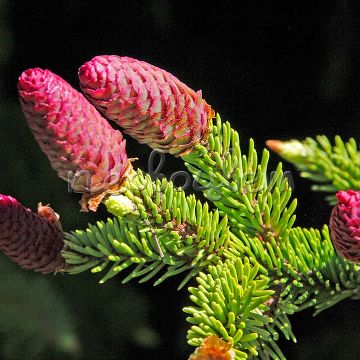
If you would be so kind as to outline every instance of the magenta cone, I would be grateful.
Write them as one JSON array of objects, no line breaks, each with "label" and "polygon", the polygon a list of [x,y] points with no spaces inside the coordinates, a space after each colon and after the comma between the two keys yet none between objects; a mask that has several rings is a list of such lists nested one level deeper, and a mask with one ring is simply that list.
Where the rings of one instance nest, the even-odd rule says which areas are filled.
[{"label": "magenta cone", "polygon": [[85,95],[105,117],[114,121],[128,134],[140,142],[146,144],[159,151],[180,155],[191,150],[193,146],[205,139],[209,130],[209,119],[213,117],[214,113],[210,106],[202,98],[201,91],[196,92],[188,87],[174,76],[163,70],[148,63],[127,57],[121,57],[113,55],[107,56],[97,56],[79,68],[79,75],[81,88]]},{"label": "magenta cone", "polygon": [[360,263],[360,191],[346,190],[348,191],[339,191],[337,194],[338,203],[334,208],[331,215],[330,222],[331,238],[334,246],[340,255],[356,263]]},{"label": "magenta cone", "polygon": [[[0,250],[13,261],[22,267],[44,273],[60,271],[65,269],[65,263],[64,259],[61,255],[61,250],[64,248],[63,235],[60,224],[58,220],[39,215],[24,207],[15,199],[9,196],[0,195]],[[42,207],[50,209],[49,207]]]},{"label": "magenta cone", "polygon": [[50,160],[52,166],[61,178],[71,183],[74,191],[90,194],[97,194],[120,182],[129,165],[129,161],[126,153],[125,144],[121,132],[113,129],[110,125],[84,97],[61,78],[50,71],[37,68],[24,71],[19,78],[18,87],[21,104],[28,124],[41,148]]}]

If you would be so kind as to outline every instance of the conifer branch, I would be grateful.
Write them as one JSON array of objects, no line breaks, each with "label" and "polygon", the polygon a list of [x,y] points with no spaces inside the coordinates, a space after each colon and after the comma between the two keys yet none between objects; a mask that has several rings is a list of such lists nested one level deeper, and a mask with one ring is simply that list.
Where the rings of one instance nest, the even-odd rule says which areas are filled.
[{"label": "conifer branch", "polygon": [[267,145],[286,160],[290,162],[300,171],[300,175],[316,183],[312,186],[312,190],[324,192],[330,194],[326,198],[331,205],[335,204],[336,200],[334,194],[339,190],[353,189],[354,190],[360,190],[360,169],[359,165],[360,159],[360,153],[355,139],[351,138],[345,143],[340,136],[336,136],[333,145],[325,135],[318,136],[314,139],[309,137],[302,141],[294,140],[286,141],[268,140]]},{"label": "conifer branch", "polygon": [[75,273],[87,270],[91,268],[93,272],[101,271],[111,264],[111,269],[101,282],[105,281],[128,267],[135,265],[135,269],[124,281],[128,281],[134,277],[141,277],[141,281],[149,280],[164,268],[164,272],[155,283],[156,285],[171,276],[187,271],[187,275],[179,287],[184,286],[189,279],[210,264],[215,264],[220,260],[230,238],[230,234],[227,217],[220,218],[218,210],[210,211],[207,203],[203,204],[192,195],[186,197],[183,190],[174,188],[173,184],[165,179],[152,181],[150,177],[139,170],[132,172],[123,187],[120,194],[110,196],[104,202],[110,212],[118,218],[110,219],[106,223],[98,222],[96,227],[91,226],[85,231],[78,231],[67,235],[67,243],[70,249],[63,252],[63,256],[74,265],[69,271]]},{"label": "conifer branch", "polygon": [[[239,259],[256,268],[256,282],[267,278],[266,289],[272,294],[260,304],[262,316],[267,319],[264,331],[253,344],[234,345],[234,350],[238,359],[258,356],[264,359],[285,359],[276,343],[281,332],[288,339],[296,341],[288,315],[314,306],[316,314],[346,298],[358,298],[359,267],[337,256],[331,243],[327,226],[321,230],[292,228],[296,200],[288,206],[292,190],[279,165],[270,181],[265,177],[269,153],[264,149],[262,161],[258,165],[256,152],[251,141],[248,156],[240,156],[236,133],[227,124],[222,125],[219,116],[209,138],[209,144],[214,143],[214,147],[210,152],[202,145],[197,145],[195,151],[185,156],[185,160],[191,160],[198,168],[188,162],[188,167],[202,186],[205,194],[220,210],[210,211],[207,203],[202,204],[192,195],[186,196],[183,190],[174,188],[173,184],[165,179],[152,181],[150,176],[140,171],[131,171],[118,194],[109,195],[104,201],[109,211],[117,217],[83,231],[78,231],[67,235],[68,249],[62,253],[71,266],[68,271],[74,274],[91,268],[93,273],[108,270],[101,283],[128,268],[123,283],[138,277],[141,282],[157,278],[155,285],[174,275],[188,272],[179,287],[183,287],[194,276],[204,277],[210,270],[224,263],[236,263]],[[196,327],[190,331],[190,343],[198,347],[204,339],[212,334],[227,339],[219,323],[197,315]],[[220,157],[219,148],[228,149],[231,142],[228,136],[220,137],[223,133],[231,134],[235,151]],[[204,301],[211,295],[192,290]],[[204,331],[203,326],[209,326],[209,322],[215,326],[211,331]],[[240,181],[241,188],[235,188],[235,180]],[[218,161],[217,165],[211,163],[211,156]],[[197,314],[200,309],[186,308]],[[224,282],[228,284],[229,280],[222,272]],[[214,198],[214,193],[220,194],[222,198]],[[226,313],[230,310],[225,306],[222,310]],[[217,134],[211,141],[213,132]],[[236,164],[233,170],[227,171]]]},{"label": "conifer branch", "polygon": [[273,336],[270,324],[274,320],[266,314],[268,307],[267,302],[274,291],[268,289],[269,278],[263,275],[257,276],[259,266],[251,266],[247,258],[242,261],[239,257],[235,262],[228,260],[224,263],[220,262],[215,266],[209,266],[207,274],[201,272],[197,278],[198,286],[189,288],[190,298],[195,305],[184,308],[184,312],[190,315],[187,319],[192,325],[188,333],[188,341],[190,345],[200,346],[205,338],[212,335],[217,335],[230,344],[235,354],[235,359],[245,359],[259,356],[263,359],[285,359],[280,350],[276,345]]},{"label": "conifer branch", "polygon": [[[280,333],[296,342],[288,316],[307,308],[314,308],[316,314],[346,298],[359,299],[360,268],[357,264],[360,221],[360,193],[349,191],[337,195],[340,202],[333,211],[330,224],[332,239],[341,258],[334,249],[327,226],[321,230],[294,228],[296,199],[291,200],[291,184],[279,164],[273,173],[268,174],[269,152],[265,149],[260,160],[251,139],[247,155],[242,153],[238,133],[218,116],[213,124],[213,109],[202,99],[201,92],[195,92],[166,71],[135,59],[113,56],[100,56],[80,67],[79,76],[86,99],[61,78],[47,70],[31,69],[22,74],[19,81],[19,94],[27,121],[42,149],[61,178],[69,182],[73,189],[83,193],[82,209],[95,211],[102,201],[114,218],[65,235],[63,249],[63,233],[55,213],[43,206],[36,216],[7,197],[3,197],[2,212],[6,215],[2,224],[3,252],[33,269],[40,269],[53,258],[69,265],[60,267],[73,275],[89,269],[94,273],[106,271],[101,283],[125,271],[123,282],[136,278],[143,282],[154,278],[155,286],[171,276],[186,273],[179,289],[196,275],[198,286],[189,288],[193,305],[184,309],[192,326],[188,333],[189,344],[199,347],[190,359],[197,360],[211,347],[218,347],[223,358],[246,359],[286,359],[276,343]],[[319,183],[313,189],[332,193],[340,189],[360,189],[359,152],[354,138],[345,143],[337,136],[334,147],[324,135],[313,140],[282,142],[269,140],[268,145],[300,170],[301,175]],[[155,149],[181,157],[208,199],[216,206],[214,211],[165,179],[153,181],[148,173],[133,170],[127,155],[122,134],[111,127],[87,100],[141,143],[146,143]],[[42,235],[26,244],[17,225],[24,223]],[[44,228],[32,224],[35,217],[49,232],[44,238]],[[58,247],[46,246],[54,240],[58,240]],[[44,207],[51,218],[42,219]],[[74,179],[69,179],[69,172],[74,173]],[[59,270],[53,266],[49,270]]]},{"label": "conifer branch", "polygon": [[217,114],[215,124],[211,124],[207,147],[197,144],[192,152],[182,157],[187,167],[197,181],[202,187],[205,197],[213,202],[216,207],[220,209],[222,215],[228,215],[232,229],[237,235],[241,230],[266,242],[271,237],[279,238],[287,236],[295,220],[296,198],[289,203],[291,195],[291,188],[284,174],[280,163],[275,171],[268,177],[268,167],[269,153],[265,148],[260,162],[254,146],[254,142],[250,139],[248,155],[244,155],[241,151],[238,133],[232,128],[228,122],[223,123]]}]

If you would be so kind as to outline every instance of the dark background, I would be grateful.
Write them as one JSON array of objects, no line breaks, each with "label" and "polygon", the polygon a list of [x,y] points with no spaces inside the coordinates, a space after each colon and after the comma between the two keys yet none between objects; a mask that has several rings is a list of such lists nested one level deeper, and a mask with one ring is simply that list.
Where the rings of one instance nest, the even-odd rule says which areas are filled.
[{"label": "dark background", "polygon": [[[0,0],[0,70],[1,74],[0,167],[0,193],[13,195],[26,206],[35,209],[38,202],[49,203],[60,213],[65,231],[85,227],[87,222],[107,218],[104,210],[97,214],[79,214],[78,195],[67,193],[67,185],[55,175],[27,128],[18,103],[16,86],[17,78],[24,69],[37,66],[50,69],[78,88],[77,68],[95,55],[106,54],[126,55],[143,60],[168,70],[194,89],[202,89],[206,101],[239,131],[245,149],[249,137],[253,137],[260,151],[268,138],[290,139],[323,134],[359,138],[360,14],[355,0],[319,1],[256,1],[219,2],[150,0],[146,1],[117,1],[115,6],[107,1],[38,1]],[[98,285],[99,276],[88,274],[76,276],[42,276],[20,270],[1,256],[0,261],[0,358],[9,359],[143,359],[186,359],[191,350],[186,344],[186,323],[181,308],[188,304],[186,291],[175,292],[180,279],[175,278],[156,288],[149,284],[123,286],[117,278],[104,285]],[[357,359],[360,349],[359,304],[354,301],[346,301],[313,319],[310,312],[293,315],[293,327],[298,339],[298,345],[282,340],[280,345],[288,359]],[[295,175],[295,195],[299,200],[297,225],[318,227],[327,222],[331,210],[324,202],[321,195],[309,192],[309,184]],[[149,150],[128,138],[128,156],[140,158],[136,164],[146,170]],[[164,170],[167,174],[183,168],[183,164],[168,157]],[[271,162],[274,168],[279,159],[274,155]],[[292,167],[286,163],[285,169],[293,171]]]}]

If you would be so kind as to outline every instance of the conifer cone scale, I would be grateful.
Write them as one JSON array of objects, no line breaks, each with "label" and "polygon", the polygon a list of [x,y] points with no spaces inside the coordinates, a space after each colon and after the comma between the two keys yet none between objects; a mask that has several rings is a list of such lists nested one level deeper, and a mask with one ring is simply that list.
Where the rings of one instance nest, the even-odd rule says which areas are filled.
[{"label": "conifer cone scale", "polygon": [[[66,268],[65,261],[61,254],[64,244],[63,240],[64,236],[58,219],[50,218],[33,213],[30,209],[23,206],[15,199],[9,196],[0,195],[0,250],[13,261],[24,268],[44,273],[61,271]],[[42,212],[45,207],[49,211],[53,210],[47,206],[43,207]]]},{"label": "conifer cone scale", "polygon": [[162,152],[167,152],[178,156],[190,151],[192,147],[203,140],[208,135],[210,118],[214,117],[214,113],[210,106],[202,98],[201,91],[195,92],[171,74],[151,64],[131,58],[112,55],[96,56],[79,68],[79,76],[81,88],[85,95],[105,117],[112,120],[140,143],[146,144],[155,149]]},{"label": "conifer cone scale", "polygon": [[339,191],[336,196],[338,200],[338,204],[333,208],[330,220],[331,240],[338,253],[347,259],[360,264],[360,191],[346,190],[348,191]]},{"label": "conifer cone scale", "polygon": [[[64,80],[50,71],[36,68],[24,71],[19,78],[18,86],[20,100],[26,120],[42,150],[47,155],[54,170],[56,170],[59,176],[70,183],[74,191],[92,195],[103,193],[112,187],[122,182],[124,175],[130,164],[126,153],[125,142],[120,131],[113,129],[110,125],[84,97]],[[89,197],[85,196],[84,203]],[[86,210],[86,206],[84,205],[82,210]]]}]

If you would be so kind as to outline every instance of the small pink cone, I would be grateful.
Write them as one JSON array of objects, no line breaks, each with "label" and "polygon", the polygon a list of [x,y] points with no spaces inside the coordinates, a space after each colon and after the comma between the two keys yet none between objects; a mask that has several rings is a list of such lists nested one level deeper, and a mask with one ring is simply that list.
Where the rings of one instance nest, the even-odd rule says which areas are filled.
[{"label": "small pink cone", "polygon": [[167,72],[146,62],[127,57],[121,57],[113,55],[96,56],[79,68],[79,76],[81,88],[85,95],[105,117],[114,121],[128,134],[141,143],[146,144],[155,149],[162,152],[167,152],[178,156],[190,151],[192,147],[206,138],[209,130],[209,119],[215,116],[210,106],[202,98],[201,91],[196,92],[188,87],[174,76]]},{"label": "small pink cone", "polygon": [[[15,199],[9,196],[4,195],[0,195],[0,250],[13,261],[24,268],[44,273],[63,271],[66,267],[65,261],[61,254],[64,244],[63,239],[64,237],[59,220],[51,219],[45,216],[41,216],[24,207]],[[42,208],[42,211],[52,212],[55,214],[51,208],[47,206]]]},{"label": "small pink cone", "polygon": [[[122,182],[124,175],[130,164],[126,153],[125,144],[121,132],[113,129],[109,124],[85,98],[64,80],[50,71],[36,68],[24,71],[19,78],[18,85],[20,101],[28,124],[41,148],[48,157],[53,168],[61,178],[69,182],[74,191],[84,193],[83,210],[86,210],[86,202],[92,197],[103,193]],[[96,210],[96,203],[91,210]]]},{"label": "small pink cone", "polygon": [[360,264],[360,191],[346,190],[348,191],[339,191],[337,194],[338,204],[333,209],[330,220],[331,239],[336,250],[341,255],[347,259]]}]

